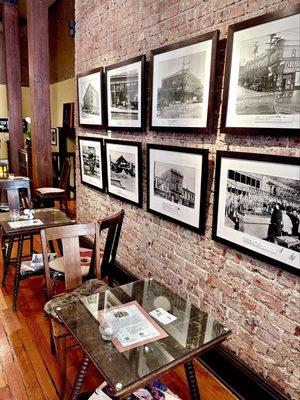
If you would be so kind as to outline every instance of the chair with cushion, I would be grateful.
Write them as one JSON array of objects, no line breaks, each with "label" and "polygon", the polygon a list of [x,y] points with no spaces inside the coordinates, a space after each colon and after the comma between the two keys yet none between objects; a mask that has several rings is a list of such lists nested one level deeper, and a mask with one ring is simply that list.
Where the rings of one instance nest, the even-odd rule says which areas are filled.
[{"label": "chair with cushion", "polygon": [[36,189],[35,194],[35,203],[43,204],[47,201],[53,200],[59,201],[61,210],[64,203],[65,211],[68,212],[68,203],[67,188],[70,172],[70,159],[66,158],[63,164],[62,171],[60,179],[59,188],[51,187],[44,187]]},{"label": "chair with cushion", "polygon": [[[76,225],[51,228],[41,231],[42,246],[45,268],[45,273],[48,301],[45,306],[45,312],[50,316],[51,328],[50,327],[51,348],[52,352],[57,354],[61,383],[61,397],[63,400],[66,390],[66,343],[67,337],[71,337],[69,332],[65,326],[61,324],[55,311],[55,307],[75,300],[81,297],[105,290],[109,286],[102,280],[108,275],[108,282],[112,284],[113,278],[113,267],[115,260],[124,214],[123,210],[115,215],[104,219],[99,223],[94,223],[83,225]],[[61,239],[61,245],[63,252],[63,256],[58,258],[59,262],[56,266],[60,271],[53,270],[47,256],[47,245],[51,241],[56,241]],[[63,273],[65,281],[65,285],[66,293],[54,296],[53,289],[53,271]],[[94,244],[92,253],[88,253],[84,249],[80,248],[79,239],[87,235],[94,236]],[[105,244],[102,253],[100,250],[100,234],[106,233]],[[97,278],[84,281],[84,277],[92,277],[93,275]],[[88,259],[92,262],[88,268],[86,263]]]}]

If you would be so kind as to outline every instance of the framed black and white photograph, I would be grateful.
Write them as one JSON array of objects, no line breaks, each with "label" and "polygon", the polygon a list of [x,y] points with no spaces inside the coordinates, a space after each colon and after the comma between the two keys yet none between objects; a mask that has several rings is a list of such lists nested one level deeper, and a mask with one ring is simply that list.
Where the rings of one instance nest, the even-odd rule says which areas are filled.
[{"label": "framed black and white photograph", "polygon": [[148,211],[199,233],[204,233],[208,167],[208,150],[149,144],[147,147],[148,161]]},{"label": "framed black and white photograph", "polygon": [[300,270],[300,158],[280,156],[232,152],[217,152],[213,229],[213,239],[270,263],[299,274]]},{"label": "framed black and white photograph", "polygon": [[145,56],[144,55],[116,64],[106,67],[106,95],[107,113],[108,129],[123,129],[140,131],[144,130],[145,120]]},{"label": "framed black and white photograph", "polygon": [[107,190],[109,194],[133,204],[139,207],[142,207],[142,150],[141,143],[135,142],[107,139],[105,142],[106,154],[107,186]]},{"label": "framed black and white photograph", "polygon": [[51,128],[51,145],[56,146],[57,146],[57,129],[55,128]]},{"label": "framed black and white photograph", "polygon": [[97,68],[78,75],[77,78],[78,111],[78,121],[80,126],[99,127],[104,127],[103,104],[103,67]]},{"label": "framed black and white photograph", "polygon": [[159,49],[153,50],[151,59],[152,81],[151,109],[150,116],[151,120],[150,125],[150,130],[169,130],[187,132],[201,132],[205,133],[210,130],[213,119],[214,80],[215,76],[218,35],[218,31],[214,31],[195,38],[189,39],[181,43],[169,45]]},{"label": "framed black and white photograph", "polygon": [[80,160],[81,182],[98,190],[103,191],[105,190],[105,173],[104,175],[105,162],[103,140],[99,138],[81,136],[78,137],[79,155]]},{"label": "framed black and white photograph", "polygon": [[300,4],[279,11],[261,16],[229,26],[227,48],[221,126],[221,131],[241,134],[263,134],[276,133],[280,134],[293,133],[300,129]]}]

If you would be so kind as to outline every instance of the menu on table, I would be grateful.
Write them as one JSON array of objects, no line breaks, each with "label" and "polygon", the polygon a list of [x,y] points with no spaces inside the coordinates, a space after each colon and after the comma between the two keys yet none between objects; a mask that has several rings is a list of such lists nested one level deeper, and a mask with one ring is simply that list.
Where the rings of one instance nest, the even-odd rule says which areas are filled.
[{"label": "menu on table", "polygon": [[116,336],[112,341],[120,353],[163,338],[167,337],[168,335],[150,316],[139,304],[136,300],[128,303],[113,307],[104,310],[98,311],[97,319],[100,320],[104,313],[109,317],[111,315],[118,319],[118,328]]}]

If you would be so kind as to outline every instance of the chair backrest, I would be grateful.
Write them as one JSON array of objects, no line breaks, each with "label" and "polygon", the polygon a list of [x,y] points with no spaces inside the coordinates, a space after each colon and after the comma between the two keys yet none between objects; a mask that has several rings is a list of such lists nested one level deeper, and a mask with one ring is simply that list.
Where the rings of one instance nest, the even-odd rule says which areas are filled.
[{"label": "chair backrest", "polygon": [[61,240],[63,253],[65,284],[66,292],[72,291],[82,284],[82,278],[80,256],[80,245],[79,240],[81,236],[91,235],[95,237],[95,248],[94,263],[98,277],[100,274],[100,250],[99,237],[100,227],[98,223],[94,222],[95,223],[71,225],[49,228],[41,231],[41,236],[42,248],[45,270],[45,274],[47,290],[47,298],[50,299],[53,297],[53,290],[48,259],[48,242],[51,241]]},{"label": "chair backrest", "polygon": [[100,236],[103,231],[107,230],[107,234],[105,244],[104,246],[100,272],[100,276],[97,276],[98,279],[102,279],[104,277],[108,276],[108,282],[111,287],[113,279],[113,269],[120,237],[121,230],[124,216],[124,210],[121,210],[120,212],[112,216],[103,219],[99,222],[100,226]]},{"label": "chair backrest", "polygon": [[68,181],[70,173],[70,166],[71,168],[70,159],[68,158],[66,158],[63,164],[62,169],[59,186],[59,188],[64,190],[66,191],[68,183]]},{"label": "chair backrest", "polygon": [[[25,207],[30,208],[31,206],[31,198],[30,181],[27,179],[0,179],[0,190],[7,190],[7,196],[10,209],[16,209],[20,208],[20,190],[22,195],[22,199],[24,202]],[[27,196],[24,196],[24,190],[28,191],[27,192]]]}]

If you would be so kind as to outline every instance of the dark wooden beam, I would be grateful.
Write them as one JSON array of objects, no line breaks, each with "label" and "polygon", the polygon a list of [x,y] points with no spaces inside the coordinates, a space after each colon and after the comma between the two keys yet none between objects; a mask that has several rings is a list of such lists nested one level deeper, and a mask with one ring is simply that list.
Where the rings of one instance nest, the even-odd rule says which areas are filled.
[{"label": "dark wooden beam", "polygon": [[19,43],[18,13],[16,4],[14,4],[4,1],[2,6],[3,20],[4,46],[7,90],[7,100],[9,119],[10,169],[14,174],[19,174],[18,149],[23,148],[24,146],[24,142],[22,122],[22,105],[21,82],[20,52]]},{"label": "dark wooden beam", "polygon": [[50,94],[49,71],[49,49],[48,26],[48,5],[46,1],[42,0],[27,0],[28,45],[29,61],[29,79],[31,102],[32,154],[33,182],[34,188],[52,186],[52,158],[50,120]]}]

